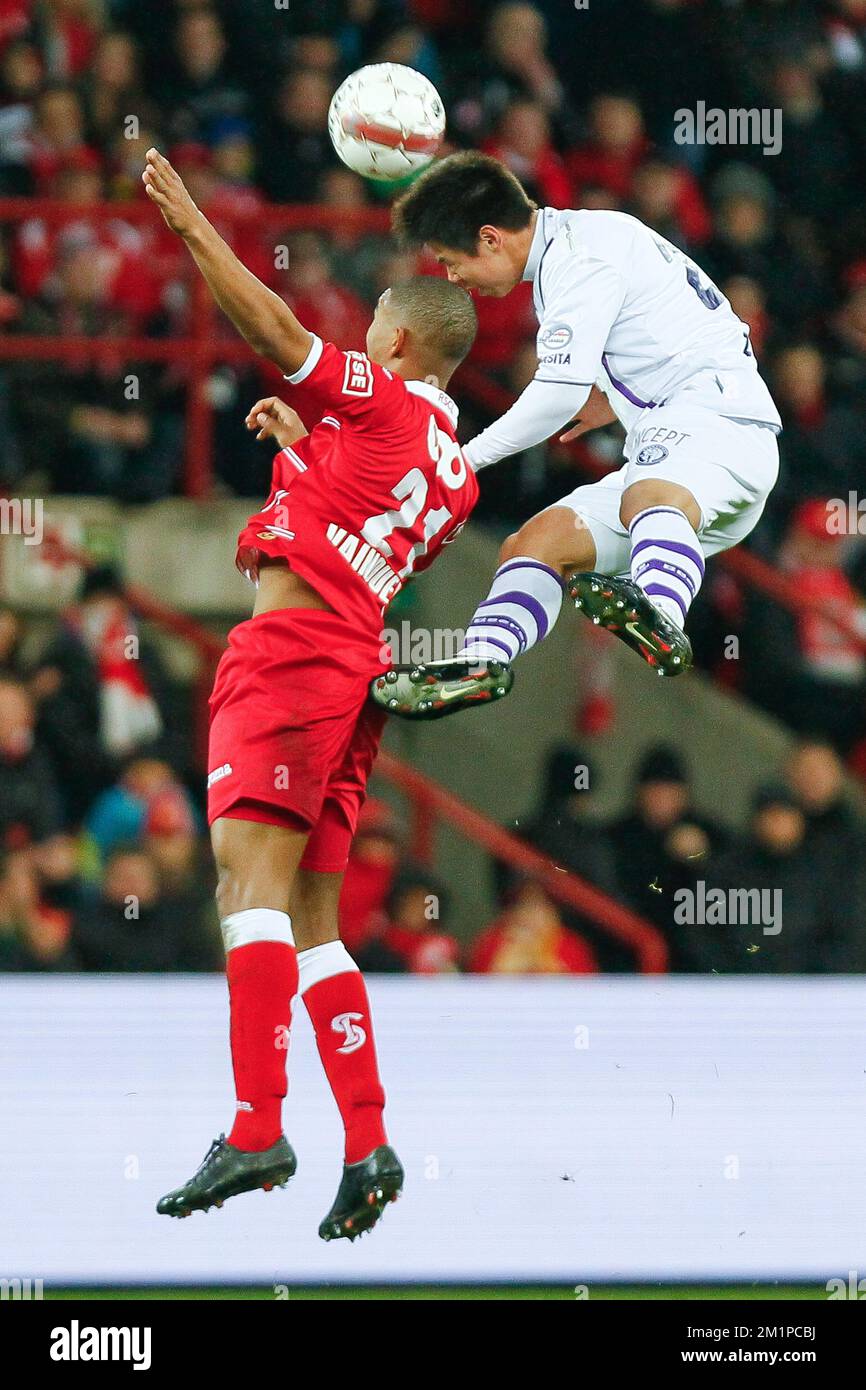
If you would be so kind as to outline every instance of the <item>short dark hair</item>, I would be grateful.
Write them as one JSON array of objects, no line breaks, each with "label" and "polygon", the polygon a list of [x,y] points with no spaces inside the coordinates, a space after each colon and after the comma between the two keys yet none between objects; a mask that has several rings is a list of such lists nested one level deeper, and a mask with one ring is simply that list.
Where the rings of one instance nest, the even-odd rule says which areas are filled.
[{"label": "short dark hair", "polygon": [[477,317],[474,305],[468,293],[442,276],[416,276],[396,283],[391,287],[389,304],[404,320],[406,325],[433,364],[443,362],[455,367],[465,358],[474,343],[477,330]]},{"label": "short dark hair", "polygon": [[432,242],[470,254],[476,253],[480,228],[486,224],[516,232],[529,226],[536,204],[528,197],[518,179],[495,158],[476,152],[462,152],[447,157],[433,164],[395,203],[392,212],[393,229],[402,245],[416,247]]}]

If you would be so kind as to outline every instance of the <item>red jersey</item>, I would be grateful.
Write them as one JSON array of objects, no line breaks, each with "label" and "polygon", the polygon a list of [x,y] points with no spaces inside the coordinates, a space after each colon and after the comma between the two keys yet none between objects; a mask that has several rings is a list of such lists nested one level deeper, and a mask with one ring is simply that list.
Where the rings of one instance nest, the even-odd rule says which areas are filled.
[{"label": "red jersey", "polygon": [[275,456],[269,500],[239,534],[237,568],[255,580],[259,553],[281,557],[339,613],[351,620],[360,635],[380,639],[384,610],[414,573],[427,568],[443,545],[456,537],[478,500],[478,483],[456,440],[457,407],[448,395],[427,383],[403,380],[356,351],[343,352],[315,337],[308,358],[298,372],[285,379],[296,388],[291,400],[302,419],[319,421],[308,435]]}]

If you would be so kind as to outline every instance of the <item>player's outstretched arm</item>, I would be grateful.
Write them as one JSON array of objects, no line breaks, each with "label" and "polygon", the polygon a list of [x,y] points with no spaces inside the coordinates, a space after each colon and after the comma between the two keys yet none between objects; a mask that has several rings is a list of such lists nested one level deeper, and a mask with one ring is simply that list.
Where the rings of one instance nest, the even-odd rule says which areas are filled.
[{"label": "player's outstretched arm", "polygon": [[166,158],[154,148],[147,152],[145,169],[142,176],[147,195],[159,208],[169,228],[183,238],[217,303],[256,352],[272,361],[288,376],[296,372],[307,358],[313,339],[280,297],[270,290],[242,264],[195,204],[180,177]]},{"label": "player's outstretched arm", "polygon": [[496,421],[464,446],[463,453],[472,466],[477,470],[543,442],[561,430],[580,413],[590,397],[591,383],[554,383],[533,379],[511,407]]}]

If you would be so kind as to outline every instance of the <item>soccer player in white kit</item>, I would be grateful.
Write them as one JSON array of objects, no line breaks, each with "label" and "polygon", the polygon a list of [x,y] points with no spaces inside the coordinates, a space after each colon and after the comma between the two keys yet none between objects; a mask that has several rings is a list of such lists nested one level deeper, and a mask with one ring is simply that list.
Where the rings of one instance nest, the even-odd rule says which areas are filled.
[{"label": "soccer player in white kit", "polygon": [[511,408],[463,449],[476,471],[551,437],[571,422],[565,440],[618,417],[627,431],[622,468],[574,491],[528,521],[504,543],[490,592],[476,610],[457,660],[392,673],[373,687],[373,698],[403,717],[430,718],[506,693],[513,660],[551,632],[567,591],[581,610],[635,648],[661,675],[679,674],[692,662],[684,621],[703,580],[705,558],[735,545],[753,531],[777,477],[780,417],[756,364],[747,327],[735,315],[728,301],[688,256],[634,217],[619,212],[536,208],[512,173],[490,156],[470,152],[453,155],[431,166],[394,206],[394,228],[404,244],[429,246],[453,282],[484,295],[505,296],[522,280],[531,280],[538,323],[538,372]]}]

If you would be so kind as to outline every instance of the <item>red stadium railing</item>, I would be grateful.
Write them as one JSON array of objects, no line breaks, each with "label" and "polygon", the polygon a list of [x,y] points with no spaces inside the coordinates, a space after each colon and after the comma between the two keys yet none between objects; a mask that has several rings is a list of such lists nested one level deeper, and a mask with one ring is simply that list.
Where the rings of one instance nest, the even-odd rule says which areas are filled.
[{"label": "red stadium railing", "polygon": [[[208,495],[211,483],[212,406],[208,398],[208,378],[214,365],[258,360],[240,336],[223,338],[213,332],[216,310],[206,286],[190,264],[188,274],[191,290],[190,332],[185,336],[157,340],[145,337],[114,337],[106,339],[19,336],[12,333],[0,339],[0,361],[31,358],[61,362],[81,361],[83,353],[92,361],[122,353],[131,360],[182,363],[187,374],[184,485],[185,494],[196,499]],[[388,229],[388,216],[386,210],[347,210],[302,205],[282,207],[274,205],[253,210],[235,209],[219,217],[220,224],[238,230],[253,224],[261,233],[336,228],[383,233]],[[49,225],[71,221],[77,216],[94,220],[120,219],[130,224],[160,226],[160,214],[146,201],[79,205],[55,199],[0,198],[0,224],[38,218]]]},{"label": "red stadium railing", "polygon": [[[563,869],[524,841],[490,820],[432,779],[383,750],[377,760],[376,771],[405,793],[417,811],[419,807],[426,816],[445,821],[497,858],[540,881],[554,898],[592,919],[594,923],[634,951],[641,970],[647,974],[665,971],[668,955],[667,946],[659,932],[643,919],[625,908],[589,882]],[[425,829],[425,840],[429,841],[429,830]]]},{"label": "red stadium railing", "polygon": [[[420,862],[431,862],[436,824],[443,820],[459,833],[517,871],[528,874],[540,881],[555,900],[589,918],[601,929],[632,950],[641,973],[664,973],[669,955],[664,938],[655,927],[577,875],[563,869],[515,835],[501,827],[430,778],[383,750],[376,763],[376,773],[400,790],[408,798],[411,809],[411,848]],[[170,607],[141,586],[125,584],[126,599],[142,617],[192,645],[203,659],[199,682],[201,722],[198,743],[204,768],[206,699],[211,687],[214,667],[226,644],[201,624]],[[97,563],[87,552],[68,543],[56,530],[46,530],[44,545],[46,552],[88,571]]]},{"label": "red stadium railing", "polygon": [[747,586],[758,590],[792,612],[815,614],[844,635],[855,649],[866,655],[866,635],[848,616],[839,612],[834,602],[804,595],[793,579],[751,551],[739,547],[720,555],[719,560],[733,575]]}]

